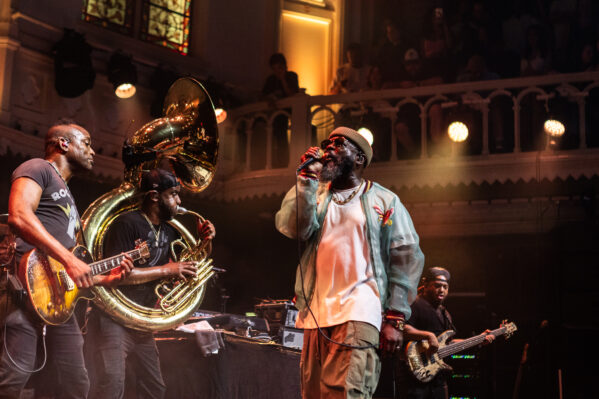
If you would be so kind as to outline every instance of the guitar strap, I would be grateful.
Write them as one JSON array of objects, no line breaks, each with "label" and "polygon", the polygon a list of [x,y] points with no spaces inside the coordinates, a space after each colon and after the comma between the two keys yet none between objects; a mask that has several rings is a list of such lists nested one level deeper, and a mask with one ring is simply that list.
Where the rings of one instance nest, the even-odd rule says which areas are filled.
[{"label": "guitar strap", "polygon": [[446,306],[440,305],[441,314],[443,317],[443,321],[446,329],[450,329],[456,332],[458,331],[455,327],[451,316],[445,307]]}]

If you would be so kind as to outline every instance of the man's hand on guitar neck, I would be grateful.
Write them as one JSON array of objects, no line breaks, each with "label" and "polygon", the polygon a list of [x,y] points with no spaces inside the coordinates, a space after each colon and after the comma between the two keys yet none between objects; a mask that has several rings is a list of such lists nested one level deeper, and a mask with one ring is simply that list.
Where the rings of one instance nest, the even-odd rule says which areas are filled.
[{"label": "man's hand on guitar neck", "polygon": [[124,254],[123,253],[124,257],[120,264],[120,267],[117,267],[107,274],[97,275],[93,277],[93,281],[95,285],[102,285],[111,287],[115,287],[119,285],[123,280],[129,276],[134,268],[134,264],[132,260],[129,255]]},{"label": "man's hand on guitar neck", "polygon": [[495,338],[496,337],[492,334],[490,334],[491,332],[491,330],[487,329],[480,335],[485,335],[485,338],[481,344],[481,346],[485,346],[493,342]]}]

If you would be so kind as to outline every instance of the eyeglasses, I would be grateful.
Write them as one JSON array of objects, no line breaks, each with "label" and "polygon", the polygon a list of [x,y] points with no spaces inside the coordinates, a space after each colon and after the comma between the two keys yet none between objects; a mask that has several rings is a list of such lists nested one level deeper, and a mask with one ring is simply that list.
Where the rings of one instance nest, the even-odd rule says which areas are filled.
[{"label": "eyeglasses", "polygon": [[337,136],[331,139],[326,139],[321,142],[321,149],[325,150],[328,146],[332,144],[336,147],[340,147],[344,145],[346,141],[348,141],[345,137],[341,136]]}]

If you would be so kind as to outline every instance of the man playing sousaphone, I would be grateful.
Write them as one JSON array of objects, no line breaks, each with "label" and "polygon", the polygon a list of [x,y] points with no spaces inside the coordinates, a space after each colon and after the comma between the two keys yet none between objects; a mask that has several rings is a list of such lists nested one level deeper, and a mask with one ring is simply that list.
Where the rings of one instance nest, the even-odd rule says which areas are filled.
[{"label": "man playing sousaphone", "polygon": [[[139,264],[120,284],[119,288],[124,295],[140,305],[153,308],[158,299],[154,291],[157,280],[169,277],[187,278],[196,276],[196,267],[193,262],[173,262],[171,258],[171,242],[179,238],[179,232],[168,223],[178,212],[181,201],[179,195],[181,186],[174,175],[164,169],[154,169],[143,174],[140,187],[143,196],[140,208],[121,214],[110,226],[104,241],[104,255],[109,256],[129,250],[137,239],[147,241],[150,249],[150,256],[146,264]],[[112,320],[104,311],[94,307],[89,318],[87,339],[93,352],[92,356],[94,372],[91,379],[90,398],[122,398],[124,390],[126,361],[131,358],[136,360],[137,392],[139,397],[150,398],[163,398],[166,389],[160,370],[157,347],[152,333],[139,331],[125,327]],[[215,235],[215,228],[210,221],[197,221],[200,241],[212,240]]]}]

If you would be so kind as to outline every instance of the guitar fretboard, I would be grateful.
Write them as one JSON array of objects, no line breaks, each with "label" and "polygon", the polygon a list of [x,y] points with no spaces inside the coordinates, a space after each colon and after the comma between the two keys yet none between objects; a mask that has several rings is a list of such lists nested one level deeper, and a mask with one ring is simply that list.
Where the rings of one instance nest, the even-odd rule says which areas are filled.
[{"label": "guitar fretboard", "polygon": [[[443,358],[480,344],[485,340],[485,335],[478,335],[473,337],[466,339],[462,341],[451,344],[439,349],[437,353],[439,358]],[[506,333],[506,327],[502,327],[488,333],[496,337],[502,335]]]},{"label": "guitar fretboard", "polygon": [[89,264],[91,271],[92,276],[104,273],[113,269],[119,266],[121,262],[125,257],[127,255],[134,261],[138,260],[142,258],[142,248],[137,248],[126,253],[118,255],[95,262]]}]

